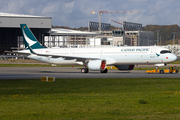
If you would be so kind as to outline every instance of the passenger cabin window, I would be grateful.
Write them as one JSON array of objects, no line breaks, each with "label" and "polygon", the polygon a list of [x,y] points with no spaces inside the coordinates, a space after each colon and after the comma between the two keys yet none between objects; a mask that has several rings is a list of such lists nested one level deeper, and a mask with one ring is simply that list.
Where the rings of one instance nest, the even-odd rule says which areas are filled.
[{"label": "passenger cabin window", "polygon": [[160,54],[171,53],[170,51],[166,50],[162,50],[160,53]]}]

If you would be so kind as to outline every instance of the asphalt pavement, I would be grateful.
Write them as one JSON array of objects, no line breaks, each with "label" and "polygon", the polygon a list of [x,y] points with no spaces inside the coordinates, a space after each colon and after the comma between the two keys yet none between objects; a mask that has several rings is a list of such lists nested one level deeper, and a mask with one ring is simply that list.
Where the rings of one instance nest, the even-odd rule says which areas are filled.
[{"label": "asphalt pavement", "polygon": [[70,78],[180,78],[180,73],[174,74],[149,74],[145,73],[145,70],[139,70],[125,71],[113,70],[109,70],[108,73],[101,73],[98,71],[89,71],[89,73],[81,73],[79,67],[0,67],[0,78],[1,80],[6,79],[39,79],[44,76],[45,77],[51,77],[67,79]]}]

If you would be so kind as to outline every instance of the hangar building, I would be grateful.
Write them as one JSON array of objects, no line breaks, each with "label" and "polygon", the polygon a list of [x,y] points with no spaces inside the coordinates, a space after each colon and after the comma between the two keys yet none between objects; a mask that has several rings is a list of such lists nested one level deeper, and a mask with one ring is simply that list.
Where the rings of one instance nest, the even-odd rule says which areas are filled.
[{"label": "hangar building", "polygon": [[6,50],[16,49],[21,47],[23,40],[22,41],[22,36],[20,28],[20,24],[26,23],[31,30],[34,34],[37,39],[42,43],[43,40],[44,42],[44,36],[49,35],[49,31],[51,30],[52,24],[52,18],[50,17],[39,16],[27,15],[12,14],[6,13],[1,13],[0,11],[0,54],[1,54]]},{"label": "hangar building", "polygon": [[[110,31],[110,24],[103,23],[101,26],[104,31],[100,33],[96,31],[98,27],[99,23],[95,22],[89,22],[89,32],[85,31],[79,31],[63,29],[52,29],[52,18],[50,17],[27,15],[26,15],[3,13],[0,12],[0,54],[1,54],[5,51],[9,51],[13,49],[19,49],[24,48],[24,47],[21,30],[20,29],[20,24],[27,24],[35,36],[39,41],[40,43],[46,47],[96,47],[109,45],[116,46],[125,45],[134,46],[149,45],[153,45],[154,41],[154,33],[144,32],[139,31],[139,32],[133,30],[136,30],[136,28],[142,28],[142,24],[131,23],[129,22],[123,22],[128,24],[123,26],[125,26],[124,30],[122,30]],[[131,29],[127,30],[129,29],[127,28],[133,28]],[[91,31],[96,30],[93,32]]]}]

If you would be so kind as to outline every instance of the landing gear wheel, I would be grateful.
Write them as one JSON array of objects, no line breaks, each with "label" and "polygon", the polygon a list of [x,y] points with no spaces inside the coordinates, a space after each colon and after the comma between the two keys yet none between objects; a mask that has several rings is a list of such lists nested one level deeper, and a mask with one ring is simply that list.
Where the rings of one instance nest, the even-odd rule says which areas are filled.
[{"label": "landing gear wheel", "polygon": [[88,73],[89,71],[89,69],[87,68],[82,68],[81,71],[81,73]]},{"label": "landing gear wheel", "polygon": [[107,67],[105,70],[102,70],[99,72],[103,73],[107,73],[108,71]]},{"label": "landing gear wheel", "polygon": [[90,72],[89,71],[89,69],[88,68],[84,68],[86,69],[86,73]]},{"label": "landing gear wheel", "polygon": [[81,73],[85,73],[85,68],[82,68],[81,71]]}]

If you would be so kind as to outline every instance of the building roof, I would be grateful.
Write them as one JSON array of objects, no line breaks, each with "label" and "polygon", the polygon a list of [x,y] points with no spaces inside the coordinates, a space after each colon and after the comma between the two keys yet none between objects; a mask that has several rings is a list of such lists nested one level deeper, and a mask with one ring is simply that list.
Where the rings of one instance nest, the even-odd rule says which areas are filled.
[{"label": "building roof", "polygon": [[51,17],[39,16],[30,15],[20,14],[16,14],[8,13],[0,12],[0,17],[20,17],[27,18],[25,17],[30,18],[49,18]]},{"label": "building roof", "polygon": [[75,35],[80,36],[88,36],[101,35],[99,33],[93,32],[79,31],[75,30],[63,29],[51,29],[51,30],[50,34],[53,35],[67,35],[72,36],[70,35],[77,36]]}]

